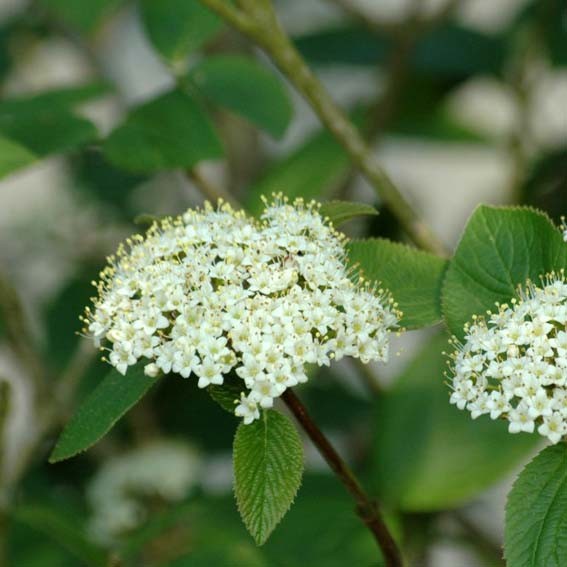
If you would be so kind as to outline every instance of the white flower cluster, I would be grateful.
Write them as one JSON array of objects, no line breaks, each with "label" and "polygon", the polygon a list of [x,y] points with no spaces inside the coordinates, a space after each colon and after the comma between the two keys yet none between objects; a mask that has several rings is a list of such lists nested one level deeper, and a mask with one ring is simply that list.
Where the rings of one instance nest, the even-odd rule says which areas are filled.
[{"label": "white flower cluster", "polygon": [[228,373],[233,372],[243,381],[242,394],[234,412],[248,423],[258,418],[260,408],[269,408],[286,389],[307,380],[305,369],[307,363],[325,365],[346,355],[360,358],[364,363],[374,360],[387,361],[390,329],[397,325],[398,315],[388,294],[352,280],[353,273],[346,266],[344,245],[346,238],[320,216],[318,205],[297,200],[291,204],[279,196],[265,207],[261,220],[256,220],[222,202],[214,209],[208,202],[203,210],[190,210],[180,217],[155,223],[145,238],[134,235],[109,261],[109,265],[101,274],[94,311],[87,310],[84,331],[109,350],[108,361],[122,374],[139,361],[145,362],[145,373],[151,376],[172,371],[184,377],[197,376],[199,388],[221,384]]},{"label": "white flower cluster", "polygon": [[498,312],[490,314],[488,320],[478,317],[466,330],[466,343],[458,346],[454,354],[451,402],[471,412],[473,419],[488,413],[492,419],[503,418],[509,421],[509,432],[514,433],[536,431],[556,444],[567,432],[567,284],[564,273],[547,275],[539,287],[529,282],[510,305],[504,304],[499,306]]},{"label": "white flower cluster", "polygon": [[567,241],[567,222],[564,216],[561,219],[561,228],[563,236],[563,239],[566,243]]},{"label": "white flower cluster", "polygon": [[201,458],[191,447],[179,442],[161,440],[106,461],[89,484],[87,495],[93,511],[89,524],[89,531],[96,540],[104,544],[111,543],[123,534],[137,527],[145,521],[148,512],[143,500],[149,498],[159,497],[165,501],[171,502],[180,501],[186,497],[188,492],[198,481],[201,471]]}]

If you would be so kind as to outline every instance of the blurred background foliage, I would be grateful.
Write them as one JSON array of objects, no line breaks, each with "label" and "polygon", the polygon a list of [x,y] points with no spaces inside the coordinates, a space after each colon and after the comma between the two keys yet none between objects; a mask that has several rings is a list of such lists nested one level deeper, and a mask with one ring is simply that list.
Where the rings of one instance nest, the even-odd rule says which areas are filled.
[{"label": "blurred background foliage", "polygon": [[[256,214],[262,194],[278,191],[293,197],[354,199],[376,205],[381,215],[351,222],[345,229],[351,236],[405,239],[397,222],[354,168],[342,148],[264,55],[196,0],[3,0],[0,6],[0,246],[0,564],[28,567],[91,565],[246,566],[377,565],[375,544],[354,515],[351,503],[307,442],[307,474],[295,504],[264,547],[257,548],[240,523],[231,492],[230,448],[237,421],[192,384],[173,377],[139,405],[97,447],[70,462],[47,466],[46,458],[61,424],[106,371],[91,347],[80,342],[78,317],[92,294],[91,282],[121,238],[144,227],[133,222],[141,214],[177,213],[206,199],[234,199]],[[557,220],[567,209],[567,15],[562,0],[444,1],[283,0],[275,5],[282,23],[303,56],[350,115],[395,180],[447,245],[453,248],[467,216],[478,202],[529,204],[544,209]],[[449,405],[444,376],[446,337],[441,328],[408,333],[393,345],[402,354],[387,367],[362,368],[349,362],[321,370],[299,393],[315,417],[385,505],[394,532],[410,551],[412,565],[499,565],[503,494],[513,474],[534,452],[537,442],[529,436],[510,438],[502,424],[472,420]],[[144,463],[139,456],[151,445],[156,455]],[[101,493],[118,504],[103,510]],[[136,466],[156,471],[138,479]]]}]

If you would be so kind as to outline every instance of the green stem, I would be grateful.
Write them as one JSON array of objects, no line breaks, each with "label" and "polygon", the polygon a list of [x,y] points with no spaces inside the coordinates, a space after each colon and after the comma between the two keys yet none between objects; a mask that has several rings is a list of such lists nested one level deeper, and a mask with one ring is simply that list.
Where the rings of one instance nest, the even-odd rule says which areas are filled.
[{"label": "green stem", "polygon": [[246,13],[231,7],[221,0],[199,0],[206,6],[217,13],[242,33],[253,40],[266,51],[282,72],[310,104],[322,122],[345,149],[352,161],[362,172],[414,242],[419,247],[440,255],[446,255],[446,250],[424,221],[419,216],[377,162],[371,150],[367,145],[362,136],[345,114],[336,104],[323,86],[305,62],[278,22],[271,4],[265,0],[248,3],[256,5],[247,9]]}]

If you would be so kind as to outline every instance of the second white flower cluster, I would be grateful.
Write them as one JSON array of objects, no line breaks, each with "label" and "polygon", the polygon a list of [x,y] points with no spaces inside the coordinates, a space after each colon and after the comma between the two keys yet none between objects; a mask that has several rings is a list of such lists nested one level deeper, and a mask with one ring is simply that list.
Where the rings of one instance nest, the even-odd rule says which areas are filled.
[{"label": "second white flower cluster", "polygon": [[146,375],[174,372],[186,377],[197,376],[199,388],[223,384],[226,374],[233,372],[243,381],[242,395],[234,411],[248,423],[258,418],[260,408],[269,408],[286,389],[307,380],[305,364],[325,365],[346,355],[359,358],[364,362],[388,359],[389,329],[396,326],[398,317],[387,294],[352,281],[355,275],[347,268],[344,246],[345,237],[321,217],[317,204],[297,200],[292,204],[278,198],[267,206],[259,222],[223,203],[216,209],[209,205],[202,210],[189,210],[182,216],[155,224],[145,237],[133,237],[119,251],[102,273],[94,310],[86,313],[84,331],[109,350],[108,361],[122,374],[139,361],[144,361]]},{"label": "second white flower cluster", "polygon": [[511,305],[501,305],[497,313],[491,314],[488,320],[479,317],[468,329],[465,344],[459,346],[454,355],[454,369],[452,402],[460,408],[469,410],[474,418],[487,413],[492,419],[503,418],[508,420],[510,433],[537,431],[555,444],[567,433],[567,284],[562,273],[549,275],[539,287],[530,282]]}]

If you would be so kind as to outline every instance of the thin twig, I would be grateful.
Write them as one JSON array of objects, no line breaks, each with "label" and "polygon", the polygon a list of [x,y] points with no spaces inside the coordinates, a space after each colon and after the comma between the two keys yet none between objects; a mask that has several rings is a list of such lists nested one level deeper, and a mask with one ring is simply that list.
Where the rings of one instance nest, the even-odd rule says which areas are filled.
[{"label": "thin twig", "polygon": [[356,509],[359,516],[374,536],[383,554],[387,567],[401,567],[402,563],[401,553],[397,545],[383,519],[378,503],[371,500],[350,468],[337,452],[310,416],[302,403],[292,390],[288,389],[283,393],[282,398],[288,407],[315,445],[330,467],[354,499],[357,505]]},{"label": "thin twig", "polygon": [[360,133],[337,105],[305,62],[278,22],[270,3],[264,0],[258,2],[258,7],[245,14],[239,11],[235,18],[232,10],[219,9],[219,4],[226,5],[218,0],[200,0],[202,4],[215,11],[237,29],[264,49],[287,78],[305,98],[325,125],[346,150],[352,161],[362,172],[388,207],[399,220],[404,229],[416,244],[422,248],[440,255],[446,255],[446,250],[425,222],[418,215],[378,163]]}]

